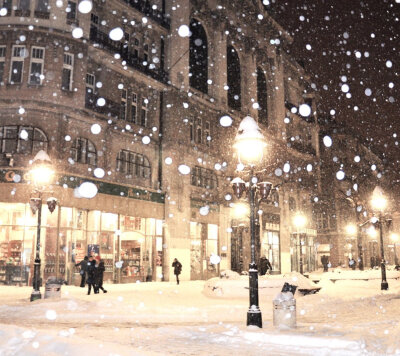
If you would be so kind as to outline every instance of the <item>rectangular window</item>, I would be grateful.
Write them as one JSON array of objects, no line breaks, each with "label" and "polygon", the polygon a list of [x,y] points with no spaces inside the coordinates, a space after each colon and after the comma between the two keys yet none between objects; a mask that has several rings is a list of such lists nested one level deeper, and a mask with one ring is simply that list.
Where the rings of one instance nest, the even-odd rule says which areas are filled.
[{"label": "rectangular window", "polygon": [[76,3],[72,1],[68,1],[68,4],[66,9],[67,15],[67,20],[72,21],[76,20]]},{"label": "rectangular window", "polygon": [[141,120],[140,125],[145,127],[147,126],[148,112],[148,100],[147,98],[143,98],[142,100],[141,113]]},{"label": "rectangular window", "polygon": [[44,58],[45,49],[44,48],[36,47],[32,47],[31,52],[31,61],[29,79],[29,83],[32,84],[41,85],[42,83],[43,74]]},{"label": "rectangular window", "polygon": [[0,83],[4,82],[3,81],[4,73],[5,60],[6,50],[6,46],[0,46]]},{"label": "rectangular window", "polygon": [[93,74],[87,73],[86,76],[86,87],[88,90],[89,88],[91,93],[94,93],[95,81],[95,76]]},{"label": "rectangular window", "polygon": [[131,122],[136,123],[137,123],[137,95],[134,93],[132,93],[131,113]]},{"label": "rectangular window", "polygon": [[30,11],[30,0],[19,0],[19,3],[18,10],[26,11]]},{"label": "rectangular window", "polygon": [[73,60],[74,58],[72,54],[68,53],[64,53],[63,59],[62,80],[62,90],[71,91],[72,91],[73,71]]},{"label": "rectangular window", "polygon": [[203,141],[202,123],[202,119],[201,118],[197,118],[199,119],[196,119],[196,143],[202,143]]},{"label": "rectangular window", "polygon": [[5,127],[3,128],[3,132],[0,131],[1,134],[2,132],[2,146],[1,148],[3,153],[13,153],[17,151],[18,133],[18,127],[16,126],[12,126],[10,127]]},{"label": "rectangular window", "polygon": [[147,62],[149,57],[148,54],[149,49],[149,45],[148,44],[144,44],[143,51],[143,60]]},{"label": "rectangular window", "polygon": [[13,84],[20,83],[22,82],[23,66],[25,55],[25,46],[13,46],[12,51],[11,65],[10,76],[10,83]]},{"label": "rectangular window", "polygon": [[122,89],[121,92],[121,114],[120,119],[125,120],[127,119],[127,91],[126,89]]},{"label": "rectangular window", "polygon": [[6,16],[10,16],[11,15],[12,5],[12,0],[3,0],[2,5],[3,3],[3,8],[7,9],[7,13]]},{"label": "rectangular window", "polygon": [[210,146],[211,139],[210,126],[210,122],[206,121],[205,124],[205,128],[204,132],[206,145],[209,146]]},{"label": "rectangular window", "polygon": [[190,119],[189,123],[190,135],[190,141],[193,142],[194,142],[195,138],[195,134],[194,125],[193,119]]},{"label": "rectangular window", "polygon": [[140,42],[138,38],[133,38],[133,53],[134,57],[138,58],[139,56],[139,48]]},{"label": "rectangular window", "polygon": [[45,13],[49,12],[48,6],[49,0],[37,0],[37,4],[36,11]]}]

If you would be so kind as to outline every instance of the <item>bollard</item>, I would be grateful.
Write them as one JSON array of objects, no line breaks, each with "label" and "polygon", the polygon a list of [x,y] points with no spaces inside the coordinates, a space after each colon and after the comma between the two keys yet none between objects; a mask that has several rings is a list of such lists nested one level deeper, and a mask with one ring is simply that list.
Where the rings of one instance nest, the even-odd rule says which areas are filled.
[{"label": "bollard", "polygon": [[60,298],[61,296],[61,287],[63,283],[63,281],[55,278],[56,277],[49,277],[45,285],[45,290],[44,299],[53,298]]},{"label": "bollard", "polygon": [[283,287],[281,292],[277,295],[273,301],[273,326],[280,328],[296,328],[296,301],[293,296],[297,287],[289,284],[290,283],[285,283]]}]

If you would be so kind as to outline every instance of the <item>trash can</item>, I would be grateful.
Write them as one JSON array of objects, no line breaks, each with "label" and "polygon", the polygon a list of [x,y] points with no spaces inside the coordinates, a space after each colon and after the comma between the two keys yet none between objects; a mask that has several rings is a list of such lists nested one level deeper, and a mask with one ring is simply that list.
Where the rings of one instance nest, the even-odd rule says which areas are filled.
[{"label": "trash can", "polygon": [[280,328],[296,328],[296,301],[294,297],[294,294],[297,287],[286,283],[283,288],[281,292],[277,295],[273,301],[273,326]]},{"label": "trash can", "polygon": [[61,296],[61,287],[64,281],[55,277],[49,277],[46,282],[45,286],[45,290],[44,299],[53,298],[60,298]]}]

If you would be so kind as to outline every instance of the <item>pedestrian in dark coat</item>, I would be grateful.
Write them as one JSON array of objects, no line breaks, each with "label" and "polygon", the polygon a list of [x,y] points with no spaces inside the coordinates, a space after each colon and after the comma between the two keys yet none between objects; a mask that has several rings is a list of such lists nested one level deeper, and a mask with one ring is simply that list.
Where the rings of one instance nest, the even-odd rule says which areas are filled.
[{"label": "pedestrian in dark coat", "polygon": [[103,287],[103,280],[105,268],[104,263],[100,258],[98,255],[96,258],[97,263],[98,262],[99,263],[95,265],[95,292],[96,294],[99,293],[100,288],[103,292],[103,293],[107,293],[107,289],[106,291]]},{"label": "pedestrian in dark coat", "polygon": [[328,272],[329,258],[328,256],[324,255],[322,256],[321,257],[321,262],[323,266],[323,272]]},{"label": "pedestrian in dark coat", "polygon": [[95,261],[93,258],[93,256],[90,256],[89,259],[87,271],[87,275],[88,293],[86,294],[90,295],[92,286],[94,292],[96,291],[95,282]]},{"label": "pedestrian in dark coat", "polygon": [[260,275],[264,275],[267,274],[268,270],[272,270],[272,267],[268,259],[264,256],[260,258]]},{"label": "pedestrian in dark coat", "polygon": [[84,259],[79,262],[80,263],[75,264],[76,268],[78,266],[80,266],[80,270],[81,280],[80,287],[85,287],[86,276],[87,272],[88,262],[88,256],[85,256]]},{"label": "pedestrian in dark coat", "polygon": [[174,267],[174,274],[176,275],[176,279],[178,286],[179,284],[179,274],[181,273],[182,269],[182,264],[175,258],[172,264],[172,267]]}]

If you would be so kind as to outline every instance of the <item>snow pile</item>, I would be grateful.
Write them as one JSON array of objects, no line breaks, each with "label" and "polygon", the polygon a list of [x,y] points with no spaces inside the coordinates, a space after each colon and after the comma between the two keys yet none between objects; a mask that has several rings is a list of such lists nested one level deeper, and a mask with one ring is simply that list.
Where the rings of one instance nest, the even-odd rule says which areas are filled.
[{"label": "snow pile", "polygon": [[[236,275],[235,279],[225,278],[212,278],[206,281],[204,287],[203,292],[206,296],[210,297],[235,299],[236,298],[248,298],[249,294],[249,276],[242,276]],[[259,276],[258,283],[260,297],[273,297],[280,292],[285,282],[297,286],[297,290],[310,290],[321,288],[318,286],[309,279],[297,272],[293,272],[283,275],[271,275]],[[300,293],[296,292],[296,296]],[[232,272],[231,270],[228,275]]]}]

